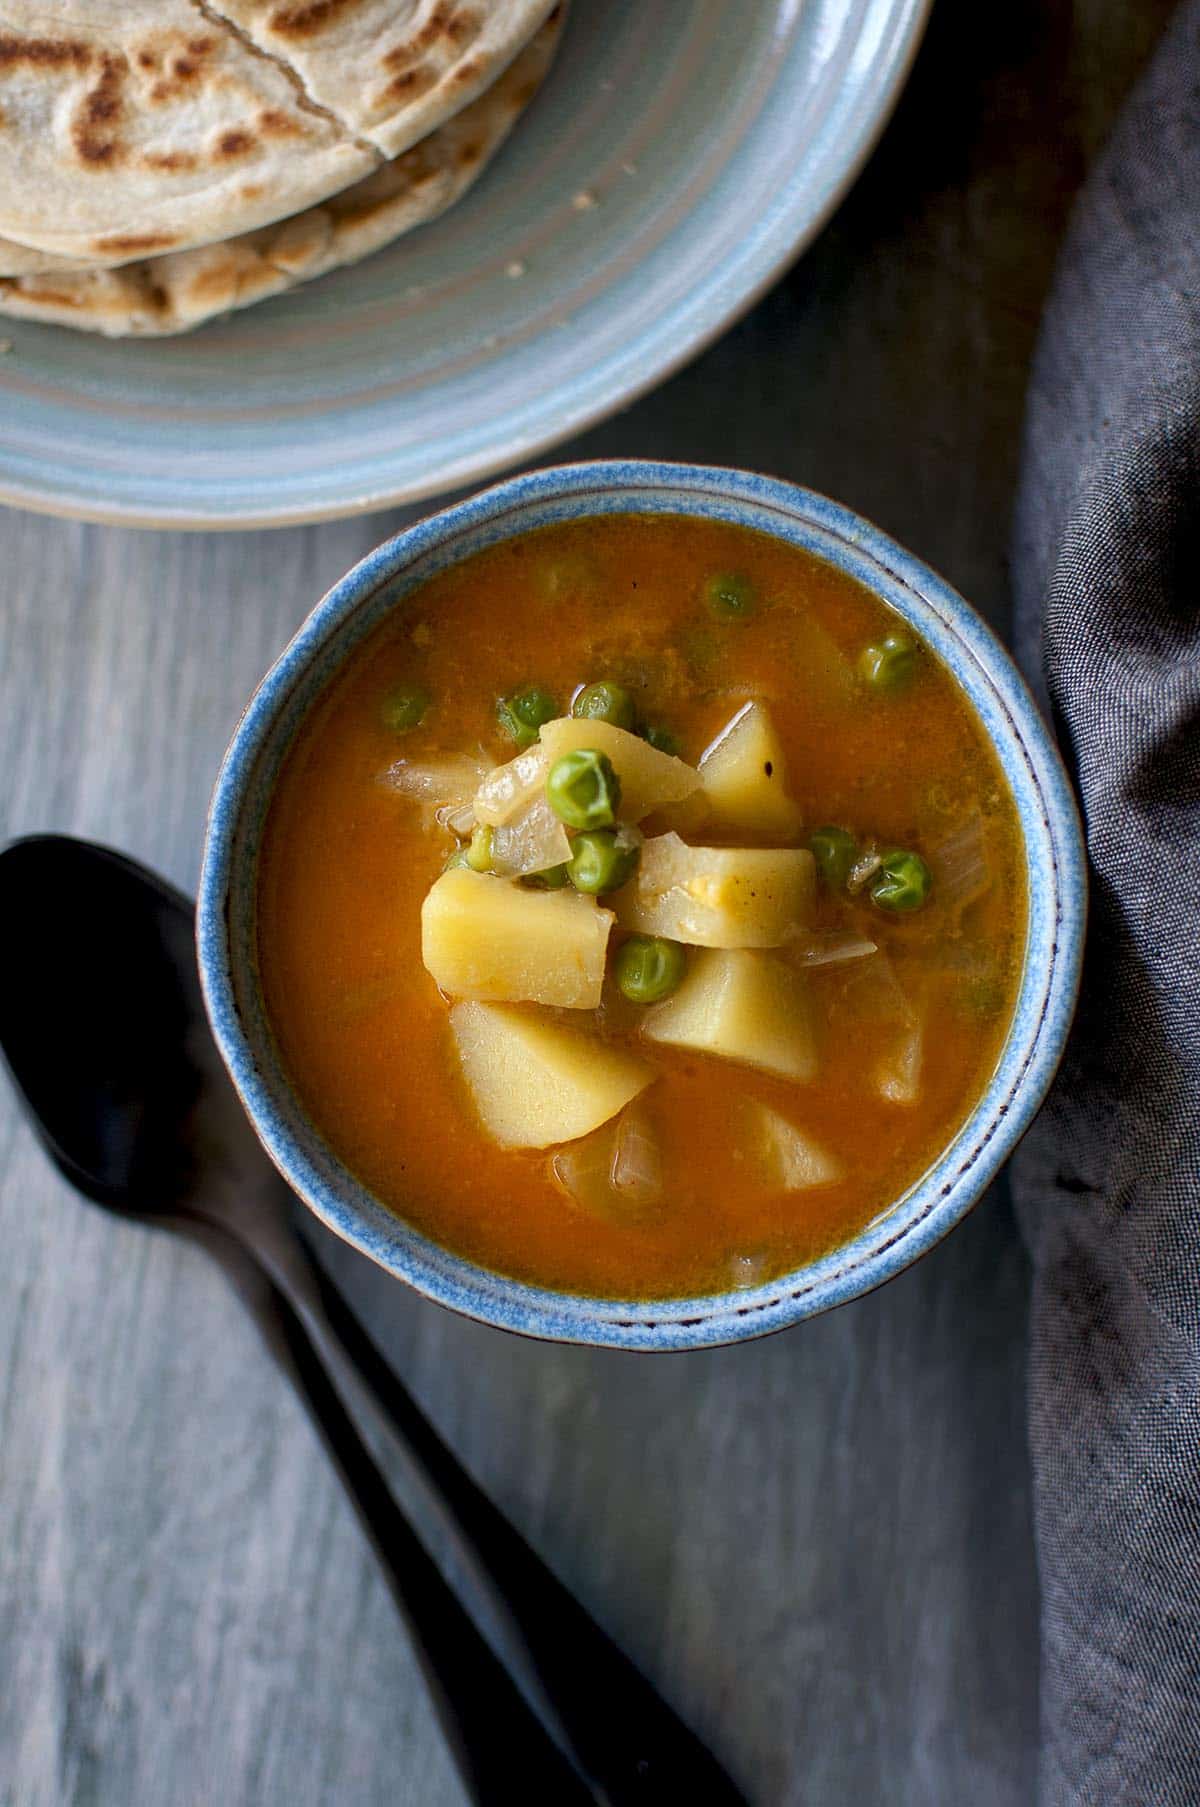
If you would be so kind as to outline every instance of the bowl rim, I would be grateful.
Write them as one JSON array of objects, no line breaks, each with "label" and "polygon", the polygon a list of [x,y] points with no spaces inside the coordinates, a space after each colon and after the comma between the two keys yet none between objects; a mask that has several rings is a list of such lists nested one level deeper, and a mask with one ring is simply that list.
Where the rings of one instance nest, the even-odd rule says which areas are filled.
[{"label": "bowl rim", "polygon": [[[968,1214],[1032,1122],[1061,1060],[1079,986],[1088,887],[1083,836],[1075,799],[1057,749],[1010,654],[970,605],[944,580],[862,516],[813,490],[770,476],[720,467],[633,460],[601,460],[521,473],[411,525],[366,555],[325,593],[265,675],[244,710],[221,765],[210,803],[199,891],[196,944],[205,1006],[226,1068],[265,1150],[293,1190],[328,1228],[430,1299],[490,1325],[549,1340],[646,1351],[715,1347],[782,1329],[875,1289],[924,1255]],[[456,1255],[385,1209],[340,1161],[307,1119],[280,1066],[270,1074],[238,1004],[230,899],[255,772],[277,736],[283,709],[333,638],[392,592],[389,608],[424,580],[435,557],[440,569],[486,544],[528,532],[543,519],[664,510],[730,519],[808,545],[872,587],[934,644],[982,719],[1006,773],[1026,841],[1029,909],[1025,966],[1012,1024],[993,1078],[947,1149],[889,1209],[841,1248],[772,1282],[689,1299],[613,1300],[559,1291],[509,1277]]]}]

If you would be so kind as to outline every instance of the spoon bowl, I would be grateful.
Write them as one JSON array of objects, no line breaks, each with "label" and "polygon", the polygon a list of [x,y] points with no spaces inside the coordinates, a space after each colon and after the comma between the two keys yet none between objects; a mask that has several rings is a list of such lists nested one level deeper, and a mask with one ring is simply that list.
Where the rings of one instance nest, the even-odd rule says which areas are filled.
[{"label": "spoon bowl", "polygon": [[[192,949],[191,909],[182,895],[117,852],[49,834],[17,841],[0,852],[0,934],[3,946],[17,952],[0,993],[0,1042],[13,1080],[46,1151],[68,1180],[95,1201],[131,1217],[169,1213],[186,1200],[196,1175],[189,1127],[215,1067],[210,1038],[198,1032],[202,1011]],[[210,1072],[200,1070],[207,1052]]]}]

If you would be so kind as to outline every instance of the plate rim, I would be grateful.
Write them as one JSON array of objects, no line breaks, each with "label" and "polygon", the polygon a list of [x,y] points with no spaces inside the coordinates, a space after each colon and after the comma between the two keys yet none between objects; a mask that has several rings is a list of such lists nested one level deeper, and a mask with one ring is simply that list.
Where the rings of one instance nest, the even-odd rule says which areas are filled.
[{"label": "plate rim", "polygon": [[166,506],[151,511],[117,502],[101,505],[0,479],[0,505],[43,516],[85,523],[138,529],[217,533],[289,528],[357,517],[420,503],[492,482],[508,471],[522,471],[564,443],[612,418],[676,375],[744,318],[807,250],[845,200],[882,138],[908,81],[933,12],[934,0],[896,0],[900,21],[890,63],[880,72],[875,107],[860,125],[842,169],[816,210],[802,221],[794,235],[783,235],[749,284],[723,305],[717,294],[711,312],[652,370],[636,375],[556,428],[540,431],[471,462],[470,469],[326,503],[283,504],[265,512],[251,508],[216,514]]}]

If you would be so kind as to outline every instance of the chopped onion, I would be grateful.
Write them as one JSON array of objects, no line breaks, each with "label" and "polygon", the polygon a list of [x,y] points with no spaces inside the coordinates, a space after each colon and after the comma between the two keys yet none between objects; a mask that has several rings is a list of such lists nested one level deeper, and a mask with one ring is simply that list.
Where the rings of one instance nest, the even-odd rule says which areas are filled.
[{"label": "chopped onion", "polygon": [[491,853],[493,867],[500,875],[516,877],[543,871],[562,864],[570,858],[570,844],[562,823],[550,807],[543,792],[538,792],[522,813],[507,823],[495,827],[492,834]]},{"label": "chopped onion", "polygon": [[606,1219],[616,1217],[619,1203],[610,1183],[615,1131],[609,1122],[587,1136],[556,1150],[549,1163],[553,1178],[575,1203],[591,1214]]},{"label": "chopped onion", "polygon": [[749,1289],[759,1286],[770,1276],[770,1264],[766,1255],[760,1252],[734,1255],[730,1262],[730,1274],[731,1282],[735,1289]]},{"label": "chopped onion", "polygon": [[472,804],[459,806],[446,806],[436,810],[435,817],[439,825],[446,829],[460,839],[469,839],[477,824]]},{"label": "chopped onion", "polygon": [[830,965],[861,959],[877,952],[877,944],[856,934],[841,929],[806,931],[788,944],[788,954],[795,964],[806,967]]},{"label": "chopped onion", "polygon": [[874,954],[854,963],[844,977],[830,1009],[830,1019],[837,1024],[891,1025],[910,1026],[915,1020],[913,1008],[898,980],[889,955],[878,949]]},{"label": "chopped onion", "polygon": [[461,834],[470,832],[470,825],[460,828],[455,824],[470,817],[473,824],[472,800],[491,767],[486,760],[465,755],[449,755],[422,762],[405,759],[397,760],[383,775],[383,782],[398,793],[420,801],[439,823]]},{"label": "chopped onion", "polygon": [[805,623],[804,638],[804,651],[807,663],[819,674],[824,688],[831,693],[840,693],[842,700],[848,702],[854,698],[857,688],[853,665],[830,634],[810,616]]},{"label": "chopped onion", "polygon": [[875,1086],[880,1095],[889,1102],[901,1105],[914,1105],[920,1097],[920,1081],[923,1058],[924,1034],[923,1026],[915,1021],[900,1033],[892,1050],[877,1064],[874,1075]]},{"label": "chopped onion", "polygon": [[663,1192],[663,1179],[661,1149],[645,1109],[635,1104],[624,1110],[618,1120],[611,1169],[611,1184],[618,1196],[633,1205],[644,1206],[659,1203]]},{"label": "chopped onion", "polygon": [[963,910],[986,893],[991,883],[991,873],[987,857],[982,817],[976,815],[971,817],[953,833],[928,851],[928,861],[933,878],[937,900],[946,909]]},{"label": "chopped onion", "polygon": [[867,843],[852,865],[846,879],[846,890],[851,895],[856,895],[883,865],[883,856],[877,844],[872,841]]},{"label": "chopped onion", "polygon": [[634,1105],[589,1135],[558,1149],[550,1162],[553,1179],[587,1213],[623,1226],[635,1222],[661,1200],[663,1187],[661,1153],[647,1114]]},{"label": "chopped onion", "polygon": [[505,764],[492,770],[479,786],[474,797],[474,813],[480,823],[497,826],[509,823],[525,809],[543,789],[548,765],[548,756],[543,746],[535,745]]},{"label": "chopped onion", "polygon": [[896,1104],[914,1104],[919,1097],[924,1038],[923,1012],[900,984],[889,956],[882,951],[850,967],[829,1007],[830,1024],[839,1031],[859,1026],[865,1032],[886,1031],[885,1050],[870,1073],[870,1082],[881,1096]]}]

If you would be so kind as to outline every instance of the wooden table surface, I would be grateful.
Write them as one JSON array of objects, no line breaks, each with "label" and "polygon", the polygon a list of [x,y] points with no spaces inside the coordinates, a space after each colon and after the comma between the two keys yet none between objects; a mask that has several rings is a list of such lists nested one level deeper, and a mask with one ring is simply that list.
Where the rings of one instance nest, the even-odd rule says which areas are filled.
[{"label": "wooden table surface", "polygon": [[[1022,1418],[1026,1266],[1002,1186],[921,1266],[864,1302],[765,1342],[661,1359],[539,1346],[457,1320],[325,1238],[320,1248],[395,1362],[486,1487],[725,1760],[756,1807],[1029,1807],[1036,1745],[1037,1602]],[[3,1090],[0,1132],[0,1799],[20,1807],[454,1807],[462,1799],[389,1598],[314,1438],[217,1272],[197,1253],[86,1209],[50,1172]],[[799,479],[860,508],[942,570],[1003,630],[1007,615],[1005,552],[1028,356],[1071,195],[1170,9],[1167,0],[1025,0],[1000,8],[942,0],[901,108],[863,180],[816,246],[745,322],[666,387],[561,455],[646,455],[740,464]],[[0,834],[61,829],[118,845],[194,887],[207,797],[224,744],[252,686],[325,586],[411,512],[303,529],[221,537],[124,532],[0,513]]]}]

